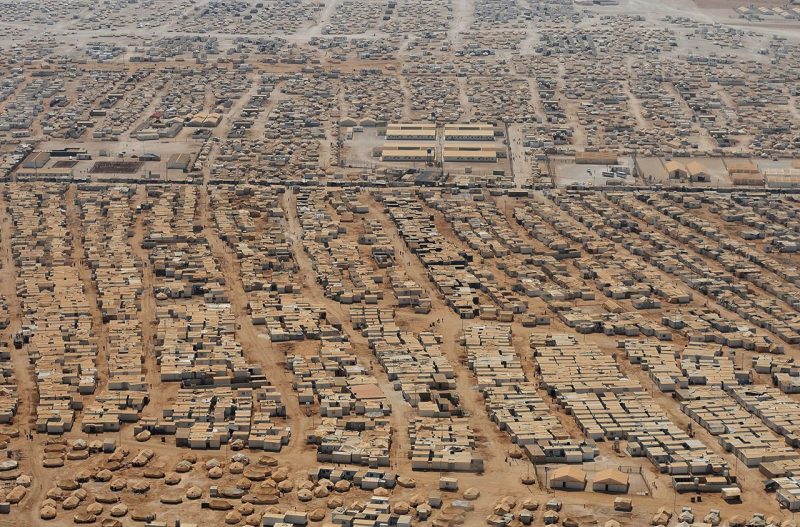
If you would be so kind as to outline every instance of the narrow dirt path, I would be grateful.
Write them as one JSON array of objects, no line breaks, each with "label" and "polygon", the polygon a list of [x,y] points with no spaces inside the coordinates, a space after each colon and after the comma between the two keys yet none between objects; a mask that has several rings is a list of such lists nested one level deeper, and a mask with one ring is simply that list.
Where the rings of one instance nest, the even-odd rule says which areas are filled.
[{"label": "narrow dirt path", "polygon": [[[32,484],[25,499],[19,504],[11,508],[21,525],[38,525],[40,521],[36,513],[45,491],[44,483],[48,480],[40,463],[43,453],[42,441],[29,441],[26,434],[35,428],[38,392],[31,365],[28,359],[27,346],[23,345],[21,350],[11,349],[11,363],[17,384],[18,398],[18,406],[13,425],[20,433],[19,438],[13,441],[10,447],[20,453],[20,466],[21,472],[32,476]],[[22,314],[22,306],[16,291],[16,283],[17,271],[11,249],[13,227],[3,186],[0,191],[0,258],[2,273],[0,280],[0,291],[8,303],[10,318],[9,326],[3,331],[3,338],[9,342],[13,334],[19,332],[25,321]]]},{"label": "narrow dirt path", "polygon": [[556,81],[555,97],[564,110],[566,118],[566,126],[571,127],[573,131],[571,143],[577,148],[582,150],[585,146],[587,133],[585,127],[581,124],[578,115],[578,104],[573,100],[569,99],[564,95],[567,87],[566,72],[566,66],[562,63],[558,63],[558,75]]},{"label": "narrow dirt path", "polygon": [[475,322],[465,321],[446,305],[427,277],[427,272],[418,258],[409,250],[393,222],[382,213],[382,207],[370,196],[368,200],[372,216],[380,219],[382,225],[398,255],[398,263],[408,275],[426,289],[431,299],[433,308],[427,319],[435,322],[434,331],[442,336],[442,350],[452,365],[455,373],[456,391],[461,398],[461,404],[470,416],[470,424],[480,440],[479,451],[484,458],[485,472],[504,471],[505,452],[489,446],[508,444],[508,439],[489,418],[485,410],[483,398],[476,388],[473,375],[466,363],[464,348],[460,345],[459,340],[464,328]]},{"label": "narrow dirt path", "polygon": [[393,427],[391,456],[392,467],[405,462],[410,445],[406,428],[414,414],[413,409],[403,398],[402,393],[392,389],[388,377],[370,350],[368,341],[361,333],[353,329],[350,320],[349,309],[345,309],[339,302],[327,297],[315,278],[316,274],[311,261],[303,246],[302,239],[303,230],[297,215],[296,204],[293,193],[287,191],[283,198],[282,204],[288,219],[287,231],[292,250],[299,267],[303,294],[314,304],[324,306],[328,320],[334,324],[340,324],[343,332],[352,344],[352,351],[359,361],[378,381],[392,408],[390,419]]},{"label": "narrow dirt path", "polygon": [[[143,370],[149,389],[150,402],[141,413],[142,417],[159,417],[170,396],[177,388],[172,388],[174,383],[160,383],[160,373],[155,348],[155,338],[157,330],[156,312],[157,308],[154,292],[155,277],[150,263],[148,251],[142,247],[146,229],[145,221],[146,213],[142,210],[136,217],[133,226],[133,236],[128,239],[133,254],[141,264],[142,284],[140,315],[140,320],[142,331],[142,354],[144,361]],[[142,205],[145,201],[146,187],[140,185],[131,206],[135,208]]]},{"label": "narrow dirt path", "polygon": [[232,105],[225,113],[220,124],[214,129],[212,134],[214,137],[225,138],[232,130],[235,121],[241,117],[242,110],[253,96],[257,94],[258,84],[255,74],[250,74],[245,78],[248,84],[248,88],[239,98],[234,101]]},{"label": "narrow dirt path", "polygon": [[281,457],[292,458],[293,462],[306,466],[315,460],[300,458],[314,454],[311,450],[305,447],[305,438],[312,425],[311,420],[306,415],[292,386],[292,374],[287,371],[283,355],[278,351],[266,335],[256,330],[248,313],[248,299],[242,283],[239,263],[235,256],[220,238],[210,213],[210,198],[207,187],[199,188],[198,205],[198,218],[215,260],[225,278],[225,286],[236,322],[236,339],[241,345],[245,358],[250,362],[261,365],[270,384],[277,388],[286,407],[286,420],[291,429],[290,445],[282,450]]},{"label": "narrow dirt path", "polygon": [[452,19],[449,24],[448,37],[454,46],[460,44],[463,40],[463,33],[469,29],[474,19],[474,2],[470,0],[455,0],[453,3]]},{"label": "narrow dirt path", "polygon": [[413,119],[413,112],[414,114],[412,103],[414,99],[412,92],[405,75],[399,75],[400,90],[401,90],[403,97],[403,102],[402,117],[405,122]]},{"label": "narrow dirt path", "polygon": [[528,78],[527,82],[529,89],[530,101],[540,122],[544,123],[546,120],[546,114],[543,103],[538,84],[535,78]]},{"label": "narrow dirt path", "polygon": [[458,98],[463,112],[461,118],[463,121],[468,122],[474,117],[474,109],[472,104],[469,99],[467,81],[466,77],[456,77],[456,85],[458,89]]},{"label": "narrow dirt path", "polygon": [[108,383],[109,372],[108,353],[109,342],[108,335],[108,327],[103,321],[103,316],[98,304],[98,291],[90,269],[85,261],[85,252],[82,235],[82,223],[80,207],[76,202],[77,194],[77,185],[71,184],[64,197],[66,214],[67,227],[72,239],[72,263],[83,286],[83,290],[92,320],[92,330],[95,336],[97,349],[95,362],[98,379],[93,396],[86,397],[85,405],[91,404],[96,396],[106,391]]},{"label": "narrow dirt path", "polygon": [[[13,257],[11,247],[13,228],[10,216],[7,212],[4,188],[0,192],[0,257],[1,267],[3,276],[0,280],[0,293],[4,296],[8,306],[10,320],[9,325],[2,333],[6,341],[10,341],[14,334],[20,331],[24,322],[21,303],[16,291],[16,283],[17,271]],[[35,425],[37,390],[24,344],[22,350],[13,350],[11,354],[12,365],[17,382],[18,396],[19,401],[15,421],[22,433],[32,429]]]},{"label": "narrow dirt path", "polygon": [[631,91],[630,83],[627,81],[622,83],[623,92],[628,101],[629,110],[635,119],[639,128],[645,130],[654,128],[653,126],[644,116],[644,109],[641,100]]},{"label": "narrow dirt path", "polygon": [[306,41],[312,37],[317,37],[322,35],[322,29],[329,23],[332,16],[335,11],[337,6],[342,0],[326,0],[321,3],[325,6],[317,19],[313,21],[312,25],[304,30],[297,33],[298,36],[302,35],[303,40]]}]

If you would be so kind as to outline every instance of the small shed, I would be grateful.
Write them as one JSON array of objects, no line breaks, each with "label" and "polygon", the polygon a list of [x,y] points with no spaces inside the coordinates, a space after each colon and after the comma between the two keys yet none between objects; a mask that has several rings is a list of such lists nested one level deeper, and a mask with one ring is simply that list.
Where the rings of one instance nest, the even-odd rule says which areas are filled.
[{"label": "small shed", "polygon": [[616,469],[607,469],[599,472],[595,475],[592,489],[596,492],[623,493],[627,493],[629,489],[629,479],[628,475]]},{"label": "small shed", "polygon": [[633,508],[632,501],[630,498],[622,497],[617,497],[614,501],[614,510],[617,511],[630,512]]},{"label": "small shed", "polygon": [[552,472],[549,483],[550,488],[557,489],[580,490],[584,490],[587,482],[587,477],[585,472],[577,466],[563,466]]},{"label": "small shed", "polygon": [[441,477],[439,480],[439,489],[447,491],[458,491],[458,481],[456,478],[448,477]]},{"label": "small shed", "polygon": [[738,487],[726,487],[722,489],[721,493],[724,500],[729,503],[736,503],[741,502],[741,489]]}]

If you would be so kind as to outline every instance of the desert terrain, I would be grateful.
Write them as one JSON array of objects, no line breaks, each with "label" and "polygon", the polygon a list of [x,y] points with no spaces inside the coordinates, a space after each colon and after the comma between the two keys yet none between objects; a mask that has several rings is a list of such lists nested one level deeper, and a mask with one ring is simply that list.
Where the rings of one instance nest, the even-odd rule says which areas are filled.
[{"label": "desert terrain", "polygon": [[664,526],[795,527],[800,494],[800,4],[777,1],[679,0],[378,0],[30,0],[0,4],[0,447],[0,526],[204,527],[221,526]]}]

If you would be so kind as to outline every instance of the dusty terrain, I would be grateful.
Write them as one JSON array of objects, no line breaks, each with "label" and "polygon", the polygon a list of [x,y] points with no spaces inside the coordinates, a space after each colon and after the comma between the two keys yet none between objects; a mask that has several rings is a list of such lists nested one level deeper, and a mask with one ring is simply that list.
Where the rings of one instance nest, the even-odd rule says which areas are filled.
[{"label": "dusty terrain", "polygon": [[28,526],[405,525],[737,525],[791,527],[800,508],[800,273],[800,98],[800,12],[781,2],[623,0],[604,7],[558,0],[185,0],[92,3],[79,0],[63,4],[41,1],[0,4],[0,449],[0,525]]}]

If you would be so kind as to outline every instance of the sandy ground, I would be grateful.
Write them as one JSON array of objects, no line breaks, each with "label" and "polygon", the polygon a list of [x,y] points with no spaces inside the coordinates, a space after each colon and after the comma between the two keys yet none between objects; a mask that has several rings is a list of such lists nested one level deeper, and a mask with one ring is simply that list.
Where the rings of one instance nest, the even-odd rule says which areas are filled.
[{"label": "sandy ground", "polygon": [[[482,474],[457,474],[462,489],[475,487],[482,490],[464,524],[468,526],[483,524],[498,499],[511,495],[520,500],[531,497],[541,504],[554,497],[564,502],[566,513],[616,519],[628,527],[645,525],[660,506],[672,511],[691,505],[699,518],[711,509],[723,509],[723,517],[760,511],[788,519],[790,514],[779,509],[774,497],[763,492],[762,478],[755,469],[747,469],[720,446],[717,438],[695,425],[696,436],[732,466],[743,488],[744,505],[726,505],[718,496],[704,495],[701,503],[691,503],[692,495],[675,495],[667,476],[657,473],[649,461],[616,453],[608,442],[599,443],[600,457],[584,467],[590,474],[604,468],[622,466],[632,470],[634,513],[625,515],[612,510],[613,497],[601,493],[550,491],[544,485],[545,468],[507,457],[516,448],[489,418],[458,339],[466,327],[483,322],[461,320],[446,304],[443,296],[435,289],[422,262],[408,249],[393,223],[372,196],[364,192],[359,196],[371,208],[365,217],[380,222],[397,254],[397,266],[426,289],[434,305],[427,316],[397,308],[395,317],[401,328],[416,332],[432,330],[443,336],[443,352],[456,370],[456,387],[478,438],[477,452],[486,460]],[[223,524],[226,512],[203,510],[199,502],[186,500],[180,505],[162,505],[159,497],[180,495],[196,484],[207,497],[212,485],[221,487],[241,484],[241,475],[230,473],[231,450],[194,452],[198,460],[176,485],[145,477],[146,468],[171,472],[188,450],[175,448],[172,438],[136,442],[130,425],[118,433],[103,435],[117,441],[118,451],[130,452],[120,465],[108,454],[93,454],[86,459],[69,460],[62,468],[44,469],[41,462],[47,451],[63,448],[62,442],[88,438],[77,428],[62,437],[37,435],[31,441],[25,437],[36,421],[37,387],[25,351],[10,354],[20,399],[14,424],[0,428],[32,482],[24,500],[7,519],[0,516],[0,526],[73,525],[75,512],[84,512],[94,497],[110,494],[108,483],[92,481],[83,484],[90,497],[75,511],[60,510],[57,518],[46,523],[39,519],[39,508],[53,488],[83,472],[108,467],[131,484],[149,480],[152,489],[144,495],[125,490],[117,494],[133,511],[158,510],[158,520],[196,522],[202,527]],[[268,460],[270,471],[287,470],[289,480],[304,480],[306,470],[317,466],[314,447],[306,445],[306,434],[318,424],[318,405],[300,406],[285,360],[286,353],[315,353],[318,342],[272,343],[248,316],[248,296],[243,287],[240,263],[215,226],[209,198],[210,169],[220,149],[215,147],[204,170],[197,211],[199,226],[222,273],[236,323],[236,337],[248,362],[260,364],[287,405],[287,417],[279,422],[292,429],[291,443]],[[299,289],[305,299],[325,308],[329,320],[342,326],[360,363],[369,365],[392,403],[392,470],[417,481],[417,489],[396,488],[391,494],[392,501],[409,499],[414,494],[426,495],[438,489],[439,472],[412,472],[408,456],[411,445],[405,428],[415,412],[391,386],[387,376],[369,350],[367,339],[349,325],[349,307],[326,297],[302,243],[302,229],[296,213],[296,194],[289,188],[280,200],[287,219],[284,226],[298,267]],[[784,5],[776,0],[621,0],[619,6],[593,9],[599,14],[645,13],[651,22],[665,16],[687,16],[703,22],[763,31],[766,39],[770,34],[800,38],[796,22],[769,21],[753,25],[735,17],[734,8],[742,4]],[[130,227],[129,248],[141,264],[143,290],[141,308],[143,369],[152,397],[141,416],[156,417],[177,397],[178,384],[161,383],[154,344],[158,304],[152,291],[156,281],[143,240],[148,229],[148,212],[140,212]],[[80,207],[74,202],[78,187],[71,185],[63,198],[72,246],[69,254],[90,303],[97,340],[99,383],[95,394],[84,399],[87,406],[108,390],[109,333],[97,304],[98,291],[84,256]],[[247,138],[262,138],[270,111],[288,94],[280,92],[288,77],[308,72],[309,64],[268,63],[255,56],[247,90],[227,111],[212,137],[224,139],[252,95],[257,93],[261,73],[282,76]],[[54,140],[40,143],[39,147],[84,146],[94,154],[105,148],[110,154],[156,152],[166,159],[170,153],[199,151],[200,141],[186,140],[187,129],[175,140],[144,143],[130,139],[130,132],[158,107],[165,86],[117,142]],[[16,271],[10,247],[13,230],[5,196],[0,193],[0,292],[9,302],[11,325],[0,333],[6,343],[22,327],[22,309],[15,282]],[[396,77],[402,94],[404,120],[412,119],[412,95],[403,68],[419,50],[411,45],[420,35],[404,35],[395,59],[375,61],[348,60],[333,67],[324,59],[320,68],[345,73],[368,67]],[[523,125],[514,123],[507,127],[510,157],[498,165],[513,172],[514,187],[521,188],[533,174],[531,157],[525,154]],[[475,0],[453,0],[448,3],[452,18],[441,46],[457,49],[464,45],[464,34],[475,21]],[[658,391],[643,370],[620,359],[616,362],[625,374],[641,383],[676,424],[686,431],[690,421],[673,398]],[[535,364],[527,342],[532,333],[571,332],[556,317],[548,328],[525,328],[518,319],[512,324],[513,344],[528,378],[535,379]],[[321,33],[345,0],[323,0],[321,12],[299,32],[281,37],[303,49]],[[372,149],[383,142],[373,129],[343,148],[342,159],[360,167],[375,167]],[[47,30],[63,37],[57,51],[73,57],[99,34],[92,30],[68,31],[71,23],[65,19]],[[511,229],[539,252],[549,251],[516,223],[512,212],[522,201],[502,196],[495,201]],[[576,146],[583,147],[587,135],[577,116],[580,101],[560,97]],[[188,61],[169,60],[144,66],[121,62],[94,65],[95,69],[132,72],[141,67],[159,69],[192,66]],[[470,252],[440,211],[423,206],[440,232],[464,252]],[[450,75],[459,89],[458,99],[465,121],[477,111],[467,96],[468,78]],[[541,390],[561,424],[574,437],[582,436],[575,421]],[[640,129],[653,126],[643,116],[643,108],[625,81],[624,92]],[[280,509],[326,507],[324,498],[302,504],[291,491],[279,503]],[[334,120],[323,124],[326,136],[321,149],[321,165],[331,164]],[[616,339],[594,334],[584,339],[610,356],[617,352]],[[538,43],[540,27],[527,23],[521,52],[529,53]],[[134,43],[154,36],[154,28],[130,28],[119,40]],[[516,282],[498,269],[496,260],[478,261],[493,273],[498,283],[510,288]],[[209,32],[205,35],[218,37],[225,51],[238,39],[265,36]],[[221,479],[209,479],[202,462],[218,459],[226,469]],[[129,461],[143,448],[151,449],[155,457],[144,467],[131,467]],[[536,85],[530,78],[531,102],[541,120],[545,116]],[[380,27],[345,37],[395,37]],[[0,113],[33,80],[30,74],[6,101],[0,102]],[[349,224],[345,239],[356,245],[361,226],[358,222]],[[341,496],[348,502],[369,499],[369,492],[353,490]],[[148,201],[145,186],[137,186],[132,208]],[[564,176],[565,181],[586,181],[585,166]],[[549,306],[541,299],[530,299],[530,312],[545,312]],[[341,84],[332,103],[347,116]],[[787,101],[791,117],[800,121],[796,95]],[[676,97],[685,112],[691,112],[671,83],[665,83],[666,91]],[[19,36],[0,36],[4,51],[18,42]],[[558,75],[558,93],[567,89],[563,64]],[[204,95],[204,109],[212,109],[215,101],[209,90]],[[707,132],[697,139],[705,149],[713,146]],[[700,43],[697,52],[717,52],[713,44]],[[700,259],[712,269],[721,270],[719,263],[705,256]],[[171,36],[184,35],[177,22],[168,26]],[[718,161],[713,161],[717,182],[725,179]],[[599,308],[603,299],[578,303],[583,307]],[[697,294],[691,306],[702,307],[708,300]],[[728,317],[736,317],[712,301],[710,305]],[[42,139],[39,119],[32,128],[37,139]],[[382,306],[393,306],[394,300],[388,290]],[[736,50],[736,56],[754,56],[753,50]],[[747,352],[736,357],[748,363],[754,354]],[[263,453],[247,452],[255,465]],[[72,84],[65,93],[73,99],[78,93]],[[348,175],[360,173],[363,168],[341,169]],[[435,51],[423,61],[447,56]],[[536,482],[526,486],[521,480],[532,475]],[[723,93],[723,102],[730,107],[736,103]],[[370,252],[360,246],[360,255],[367,261]],[[693,51],[683,41],[678,53]],[[796,257],[782,257],[786,263],[796,265]],[[462,173],[464,166],[454,164],[452,171]],[[128,514],[122,525],[134,525]],[[583,25],[599,24],[599,16]],[[663,281],[676,279],[660,272]],[[326,211],[336,219],[337,213],[330,207]],[[503,50],[502,59],[515,55]],[[543,522],[540,508],[536,525]]]},{"label": "sandy ground", "polygon": [[[427,330],[434,321],[434,330],[443,336],[443,350],[455,368],[458,390],[478,437],[478,452],[485,458],[486,470],[481,474],[458,474],[462,489],[473,487],[483,490],[467,520],[478,522],[489,513],[496,500],[505,496],[532,497],[541,503],[557,496],[571,513],[616,517],[626,525],[640,525],[659,507],[691,505],[698,515],[717,507],[729,514],[757,509],[779,514],[774,498],[765,494],[753,469],[746,469],[720,447],[715,438],[696,426],[697,437],[734,466],[744,490],[744,507],[730,507],[713,495],[705,495],[702,504],[690,503],[691,495],[674,495],[665,476],[657,473],[647,461],[616,454],[609,443],[599,443],[601,457],[584,467],[590,473],[611,466],[627,466],[634,470],[633,486],[647,495],[634,495],[635,513],[630,517],[611,511],[612,496],[595,493],[549,492],[542,486],[543,468],[506,457],[512,446],[505,435],[488,419],[458,339],[464,328],[479,321],[461,321],[432,287],[419,260],[407,250],[394,225],[370,196],[363,194],[363,199],[371,208],[366,217],[380,222],[395,248],[398,264],[411,278],[424,285],[433,300],[433,309],[428,316],[397,310],[398,324],[412,331]],[[247,296],[242,287],[237,260],[220,238],[210,218],[207,189],[200,189],[198,217],[215,259],[225,277],[225,284],[237,322],[236,338],[242,345],[247,359],[262,365],[288,405],[286,424],[292,428],[292,441],[281,453],[271,456],[296,476],[316,464],[313,449],[305,445],[305,434],[313,425],[315,418],[298,405],[283,358],[288,346],[302,346],[306,344],[271,344],[252,324],[246,313]],[[22,465],[34,480],[17,519],[18,525],[40,525],[37,508],[54,482],[66,480],[82,470],[111,465],[108,454],[94,454],[86,461],[70,461],[61,469],[42,469],[39,460],[46,446],[60,439],[37,434],[35,441],[13,441],[14,448],[21,453]],[[207,490],[213,485],[234,484],[240,477],[228,473],[220,480],[209,480],[201,463],[210,459],[227,460],[233,453],[226,449],[217,452],[195,452],[200,460],[177,486],[164,486],[163,480],[148,480],[153,488],[146,495],[121,494],[123,501],[133,510],[156,508],[163,519],[180,517],[185,521],[208,519],[197,503],[187,502],[180,506],[158,505],[159,496],[180,494],[193,484]],[[315,279],[311,262],[300,244],[302,232],[295,211],[293,192],[287,191],[281,203],[289,218],[286,228],[300,271],[302,293],[309,301],[324,306],[332,323],[342,323],[361,363],[370,364],[374,360],[361,333],[348,329],[348,308],[326,297]],[[387,390],[393,409],[391,418],[394,434],[392,469],[417,481],[417,489],[396,489],[391,496],[397,500],[436,488],[440,473],[411,472],[405,453],[409,447],[404,427],[412,413],[397,392]],[[168,473],[188,451],[152,440],[144,444],[135,442],[128,426],[121,433],[105,435],[118,441],[118,449],[130,450],[129,459],[142,448],[152,449],[156,456],[146,468],[160,468]],[[152,349],[153,324],[152,271],[145,264],[143,270],[145,291],[142,304],[145,370],[149,382],[159,387]],[[680,427],[688,428],[689,421],[672,398],[653,389],[651,381],[639,367],[617,361],[623,372],[650,388],[655,400]],[[513,326],[513,342],[529,378],[536,377],[527,338],[534,332],[569,331],[556,320],[547,329],[525,328],[517,321]],[[14,361],[21,393],[17,425],[25,431],[35,391],[26,363],[17,352]],[[2,267],[8,271],[0,284],[8,294],[13,270],[8,244],[11,226],[4,212],[0,216]],[[545,249],[514,222],[511,215],[520,200],[498,197],[497,206],[507,217],[509,226],[537,249]],[[174,395],[174,388],[156,388],[143,415],[155,415]],[[74,264],[80,267],[80,219],[71,205],[66,211],[76,253]],[[144,225],[140,216],[132,227],[131,246],[138,258],[146,260],[140,244]],[[457,245],[462,245],[440,212],[428,209],[440,231]],[[610,355],[616,351],[616,339],[594,335],[584,337]],[[128,467],[114,473],[132,483],[145,479],[143,469]],[[553,412],[570,433],[581,436],[572,418],[553,405]],[[289,493],[280,506],[324,506],[324,499],[301,504]],[[91,495],[107,495],[106,485],[97,482],[84,485]],[[71,525],[71,513],[62,511],[52,525]],[[372,370],[382,384],[389,385],[384,373],[376,363]],[[346,239],[356,240],[361,228],[352,223]],[[521,484],[521,478],[533,474],[538,483],[528,486]],[[366,492],[352,490],[347,499],[368,497]],[[69,440],[86,436],[76,430],[63,438]],[[132,202],[139,204],[144,197],[141,187]],[[509,280],[498,270],[495,275],[501,284]],[[532,301],[531,310],[546,309]],[[69,202],[76,189],[72,187],[66,195]],[[221,521],[224,513],[210,513]],[[255,460],[260,454],[248,454]]]}]

